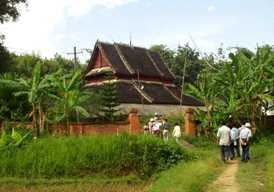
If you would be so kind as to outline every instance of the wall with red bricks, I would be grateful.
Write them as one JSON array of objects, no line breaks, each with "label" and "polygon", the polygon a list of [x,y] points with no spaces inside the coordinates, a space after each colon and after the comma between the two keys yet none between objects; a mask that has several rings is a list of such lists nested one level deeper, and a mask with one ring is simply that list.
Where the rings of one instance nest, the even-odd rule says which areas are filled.
[{"label": "wall with red bricks", "polygon": [[[133,134],[137,134],[141,132],[141,127],[138,114],[138,110],[136,109],[132,109],[129,114],[128,116],[128,120],[123,122],[117,122],[101,124],[96,124],[88,122],[82,123],[70,123],[69,127],[70,133],[70,134],[75,135],[79,135],[100,134],[118,134],[126,132],[129,133]],[[48,125],[48,130],[54,135],[60,135],[65,134],[66,126],[65,124],[50,124],[52,125]],[[32,123],[29,122],[24,124],[20,123],[14,122],[10,125],[14,127],[19,124],[29,129],[32,129]],[[3,125],[2,123],[1,127],[1,129]]]}]

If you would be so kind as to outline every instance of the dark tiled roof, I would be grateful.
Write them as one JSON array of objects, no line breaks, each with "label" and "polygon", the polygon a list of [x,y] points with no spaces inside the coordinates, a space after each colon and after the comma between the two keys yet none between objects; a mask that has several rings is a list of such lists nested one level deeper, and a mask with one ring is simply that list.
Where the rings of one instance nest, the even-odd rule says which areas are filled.
[{"label": "dark tiled roof", "polygon": [[137,104],[142,103],[146,104],[149,103],[136,89],[132,84],[124,83],[119,83],[117,84],[118,94],[118,99],[120,103],[133,103]]},{"label": "dark tiled roof", "polygon": [[117,44],[122,53],[126,60],[133,69],[135,72],[136,75],[139,71],[139,75],[145,76],[156,77],[162,77],[154,66],[152,62],[148,56],[147,57],[146,51],[145,49],[134,47],[130,47],[126,45]]},{"label": "dark tiled roof", "polygon": [[[182,105],[193,106],[204,106],[204,104],[198,100],[192,97],[185,95],[183,95],[182,98]],[[180,88],[176,87],[174,87],[168,86],[167,88],[175,95],[180,99],[181,97],[181,93]]]},{"label": "dark tiled roof", "polygon": [[178,104],[179,102],[172,94],[165,89],[163,85],[157,84],[152,84],[148,83],[150,84],[142,84],[144,85],[144,89],[143,89],[145,93],[146,93],[153,99],[153,103],[158,104]]},{"label": "dark tiled roof", "polygon": [[130,75],[129,71],[127,69],[123,63],[123,62],[117,52],[115,48],[112,44],[104,43],[100,43],[105,54],[111,64],[116,72],[120,74],[126,75]]},{"label": "dark tiled roof", "polygon": [[152,58],[155,62],[156,64],[157,62],[157,66],[163,74],[164,74],[165,78],[169,79],[174,80],[174,76],[173,76],[164,62],[159,54],[155,52],[151,51],[149,51],[150,54]]},{"label": "dark tiled roof", "polygon": [[[133,85],[136,85],[133,83],[117,82],[117,86],[118,100],[121,103],[142,104],[162,104],[179,105],[180,92],[179,88],[173,87],[168,87],[168,91],[167,88],[160,84],[143,83],[141,84],[143,88],[143,89],[140,88],[138,92],[137,88]],[[203,106],[203,104],[195,99],[191,97],[183,95],[182,105],[189,106]],[[100,86],[92,86],[92,88],[100,89],[103,85],[98,85]],[[143,96],[148,96],[152,101],[152,102],[145,97]],[[173,97],[175,96],[169,91],[171,91],[178,97]]]},{"label": "dark tiled roof", "polygon": [[164,62],[158,53],[149,50],[144,48],[115,43],[114,44],[106,43],[98,41],[95,46],[93,55],[89,64],[87,74],[93,67],[93,63],[97,52],[101,47],[101,50],[109,61],[116,73],[119,74],[128,76],[132,78],[136,78],[138,74],[140,77],[155,78],[159,80],[166,80],[173,81],[174,77],[173,76]]}]

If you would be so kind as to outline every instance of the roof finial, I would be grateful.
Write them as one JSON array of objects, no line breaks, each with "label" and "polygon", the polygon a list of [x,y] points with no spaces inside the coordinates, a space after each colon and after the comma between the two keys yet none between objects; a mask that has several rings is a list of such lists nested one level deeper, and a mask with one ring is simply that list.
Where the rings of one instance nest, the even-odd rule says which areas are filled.
[{"label": "roof finial", "polygon": [[132,33],[130,31],[129,38],[130,42],[129,43],[130,47],[132,47]]}]

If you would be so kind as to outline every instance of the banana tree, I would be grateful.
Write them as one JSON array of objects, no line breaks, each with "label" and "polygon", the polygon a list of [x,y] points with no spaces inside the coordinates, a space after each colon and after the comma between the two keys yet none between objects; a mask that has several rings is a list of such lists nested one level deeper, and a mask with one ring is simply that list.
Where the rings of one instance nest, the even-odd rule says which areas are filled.
[{"label": "banana tree", "polygon": [[88,94],[84,91],[80,90],[81,86],[81,75],[80,71],[73,72],[69,74],[65,74],[61,71],[59,71],[53,76],[52,76],[51,80],[50,80],[53,86],[56,91],[56,98],[55,96],[56,106],[54,109],[55,113],[53,113],[53,116],[55,116],[54,121],[58,122],[63,121],[64,121],[66,125],[65,127],[65,131],[68,136],[70,132],[69,126],[70,128],[70,120],[73,115],[77,116],[77,120],[79,119],[77,115],[82,115],[85,117],[89,117],[89,113],[88,112],[83,106],[84,103],[90,98]]},{"label": "banana tree", "polygon": [[210,129],[213,127],[213,111],[216,99],[217,91],[217,90],[214,84],[215,82],[213,78],[213,76],[211,72],[207,70],[204,70],[198,77],[198,79],[196,85],[189,84],[187,89],[186,94],[193,96],[198,99],[202,101],[204,103],[206,110],[208,123],[207,128]]},{"label": "banana tree", "polygon": [[37,137],[40,133],[40,129],[44,131],[44,120],[45,122],[44,111],[42,105],[43,101],[51,97],[55,96],[49,92],[50,87],[51,89],[51,85],[47,79],[51,76],[46,75],[45,77],[42,77],[41,72],[41,63],[37,63],[35,67],[33,73],[33,78],[28,80],[20,78],[17,83],[22,89],[22,91],[19,91],[15,93],[16,96],[25,95],[28,97],[28,102],[31,104],[32,108],[31,112],[29,114],[30,117],[32,117],[33,131],[33,135]]}]

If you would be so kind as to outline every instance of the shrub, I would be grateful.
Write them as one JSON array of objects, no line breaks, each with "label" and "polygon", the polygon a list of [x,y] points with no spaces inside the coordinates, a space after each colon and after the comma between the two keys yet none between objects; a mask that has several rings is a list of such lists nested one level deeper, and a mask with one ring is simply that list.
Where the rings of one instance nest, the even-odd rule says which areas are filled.
[{"label": "shrub", "polygon": [[21,148],[13,148],[3,151],[0,155],[0,176],[25,177],[53,177],[76,176],[89,176],[97,173],[110,175],[125,175],[134,173],[140,176],[149,176],[156,172],[166,169],[180,160],[187,160],[192,158],[192,154],[185,150],[172,141],[168,143],[164,143],[161,139],[146,135],[140,136],[125,135],[115,136],[101,136],[96,136],[69,137],[65,138],[46,138],[37,140],[32,143]]}]

